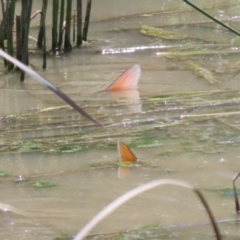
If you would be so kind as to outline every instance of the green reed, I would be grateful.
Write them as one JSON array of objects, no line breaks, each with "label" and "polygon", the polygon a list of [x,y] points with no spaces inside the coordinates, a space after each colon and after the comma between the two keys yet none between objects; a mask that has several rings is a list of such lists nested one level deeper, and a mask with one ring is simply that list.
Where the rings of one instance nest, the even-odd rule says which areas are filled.
[{"label": "green reed", "polygon": [[[12,57],[13,55],[13,50],[14,52],[13,45],[13,30],[12,32],[14,22],[15,4],[15,0],[11,0],[13,1],[8,2],[8,7],[7,5],[8,10],[8,14],[7,29],[7,51]],[[11,71],[14,67],[14,65],[10,62],[7,63],[8,69],[8,71]]]},{"label": "green reed", "polygon": [[[83,39],[86,42],[89,26],[91,7],[92,0],[88,0],[87,4],[84,28],[82,26],[82,0],[76,0],[76,9],[72,10],[73,0],[52,0],[53,9],[51,13],[47,13],[48,0],[42,0],[42,9],[37,11],[31,16],[33,1],[31,0],[27,0],[19,2],[15,0],[7,0],[5,1],[1,0],[0,5],[2,13],[2,18],[0,24],[0,49],[7,49],[7,52],[12,56],[16,53],[16,58],[27,65],[29,61],[28,50],[28,41],[30,33],[30,29],[31,19],[40,14],[40,21],[36,47],[43,51],[43,68],[46,68],[46,58],[47,54],[46,35],[47,37],[45,23],[47,14],[51,14],[52,21],[51,25],[52,33],[51,49],[53,53],[61,51],[62,44],[64,43],[63,49],[67,51],[71,50],[73,45],[77,47],[81,47]],[[13,63],[7,62],[4,58],[4,64],[10,72],[14,67]],[[20,6],[21,14],[15,13],[15,7],[16,3]],[[24,81],[24,72],[21,72],[21,81]],[[16,41],[14,41],[13,33],[16,31]],[[72,35],[72,41],[71,38],[71,33]]]},{"label": "green reed", "polygon": [[43,0],[42,13],[41,22],[41,26],[43,34],[43,63],[42,68],[45,69],[46,69],[47,64],[46,61],[46,32],[45,21],[46,17],[47,5],[47,0]]},{"label": "green reed", "polygon": [[91,8],[92,0],[88,0],[86,10],[85,20],[84,24],[83,33],[83,40],[86,41],[87,41],[87,37],[89,25],[90,18]]},{"label": "green reed", "polygon": [[22,58],[22,48],[21,50],[22,44],[22,33],[21,35],[22,31],[21,22],[21,17],[20,15],[16,15],[16,21],[15,19],[16,23],[16,57],[20,62]]},{"label": "green reed", "polygon": [[63,39],[63,35],[64,31],[63,27],[64,19],[65,3],[65,0],[61,0],[60,14],[59,27],[59,34],[58,47],[61,48]]},{"label": "green reed", "polygon": [[77,0],[77,39],[76,46],[79,47],[82,45],[82,0]]},{"label": "green reed", "polygon": [[71,22],[72,5],[72,1],[67,1],[66,19],[65,30],[65,37],[64,50],[67,50],[68,51],[72,49],[72,47],[70,39]]},{"label": "green reed", "polygon": [[39,31],[37,41],[37,47],[40,49],[42,49],[43,45],[44,38],[45,32],[45,22],[47,10],[48,0],[43,0],[42,7],[40,23]]},{"label": "green reed", "polygon": [[57,38],[58,34],[57,30],[58,18],[59,0],[53,0],[52,15],[52,50],[53,52],[56,51],[57,47]]},{"label": "green reed", "polygon": [[[28,65],[29,60],[28,57],[28,40],[30,24],[31,15],[32,7],[32,0],[24,0],[26,1],[22,1],[22,10],[21,14],[22,18],[22,55],[22,62],[26,65]],[[23,70],[21,73],[20,81],[24,81],[25,76],[25,72]]]}]

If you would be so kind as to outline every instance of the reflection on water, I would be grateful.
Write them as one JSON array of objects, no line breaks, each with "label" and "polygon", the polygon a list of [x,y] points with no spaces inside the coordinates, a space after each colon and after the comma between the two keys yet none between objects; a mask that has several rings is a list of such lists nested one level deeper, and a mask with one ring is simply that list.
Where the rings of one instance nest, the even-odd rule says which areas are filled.
[{"label": "reflection on water", "polygon": [[[0,136],[0,150],[2,154],[0,160],[0,173],[7,176],[1,178],[1,201],[29,213],[31,217],[23,216],[13,212],[2,212],[1,236],[10,239],[52,239],[63,234],[71,235],[77,232],[86,222],[111,201],[125,192],[148,181],[163,178],[172,178],[186,181],[201,189],[208,201],[217,219],[235,219],[233,198],[218,189],[232,189],[231,179],[239,169],[239,86],[238,51],[232,50],[231,45],[237,46],[237,41],[234,36],[186,6],[183,2],[148,0],[136,5],[136,1],[106,1],[106,6],[97,2],[93,4],[93,20],[89,35],[93,40],[87,48],[76,49],[69,55],[63,54],[57,57],[49,57],[47,71],[42,71],[40,57],[34,55],[30,57],[30,62],[35,69],[59,87],[105,125],[105,129],[100,129],[81,117],[32,79],[28,78],[24,84],[19,83],[16,74],[1,75],[0,96]],[[161,235],[163,239],[176,236],[185,240],[187,235],[207,239],[211,237],[212,231],[209,225],[197,228],[196,224],[207,223],[206,213],[193,194],[175,187],[163,187],[144,194],[126,204],[95,229],[95,233],[105,233],[131,230],[148,225],[148,236],[145,231],[132,232],[134,236],[150,239],[157,238]],[[136,63],[141,65],[142,73],[138,90],[124,91],[112,93],[102,91],[125,70]],[[136,166],[125,179],[118,179],[118,164],[117,141],[124,141],[140,159],[156,166]],[[205,0],[201,2],[208,12],[237,28],[238,21],[233,19],[239,12],[240,1],[229,1],[219,1],[212,7]],[[161,26],[165,29],[186,35],[196,36],[197,39],[179,40],[174,41],[143,35],[139,32],[139,27],[146,24],[152,26]],[[130,48],[134,46],[158,46],[156,45],[171,46],[159,55],[160,50],[151,48],[126,54],[101,54],[101,49]],[[212,85],[193,70],[187,67],[186,60],[194,63],[209,71],[221,81]],[[229,230],[233,236],[238,235],[236,229],[230,225],[219,225],[222,232]],[[36,182],[54,183],[56,187],[42,188],[33,187]],[[171,230],[170,226],[180,224],[186,226],[186,231]],[[169,227],[166,231],[156,231],[154,224]],[[198,38],[214,39],[212,44],[207,44]],[[196,232],[188,228],[188,223],[195,225]],[[123,31],[113,31],[113,28],[127,28]],[[18,176],[22,176],[23,181],[15,181]]]},{"label": "reflection on water", "polygon": [[126,112],[129,113],[140,113],[142,110],[142,104],[140,100],[140,95],[138,90],[136,89],[132,89],[134,90],[128,90],[109,92],[108,94],[113,101],[123,101],[125,98],[125,102],[127,102],[127,107]]}]

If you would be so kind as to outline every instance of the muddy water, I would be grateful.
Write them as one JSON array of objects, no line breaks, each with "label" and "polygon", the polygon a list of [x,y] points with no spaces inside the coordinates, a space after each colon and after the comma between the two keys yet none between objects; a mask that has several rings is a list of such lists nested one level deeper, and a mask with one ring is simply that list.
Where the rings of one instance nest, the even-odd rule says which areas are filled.
[{"label": "muddy water", "polygon": [[[33,68],[50,80],[86,109],[91,114],[107,127],[101,130],[81,117],[30,77],[21,85],[16,74],[1,74],[0,101],[0,117],[7,117],[0,126],[1,146],[0,170],[11,175],[1,179],[1,202],[22,210],[21,214],[2,211],[1,236],[6,239],[52,239],[63,234],[70,235],[74,234],[99,211],[116,198],[127,191],[149,181],[161,178],[171,178],[185,181],[202,190],[212,209],[217,220],[235,220],[234,205],[231,189],[231,179],[239,171],[239,76],[238,69],[235,65],[239,56],[236,37],[224,29],[214,24],[182,3],[175,1],[130,1],[105,1],[93,3],[92,23],[89,34],[91,41],[88,47],[76,49],[70,54],[61,54],[55,57],[49,55],[47,71],[41,70],[41,59],[37,54],[31,54],[30,61]],[[195,225],[209,222],[205,211],[196,196],[188,190],[165,186],[150,191],[127,203],[96,228],[93,233],[110,233],[141,228],[146,225],[159,224],[158,230],[149,233],[144,239],[154,239],[156,233],[165,239],[174,236],[184,239],[191,236],[208,239],[213,237],[212,229],[208,224],[192,230],[188,224]],[[126,69],[136,63],[140,64],[143,69],[138,90],[118,94],[99,92],[104,89]],[[150,167],[135,167],[125,179],[117,178],[118,168],[109,164],[118,161],[117,140],[125,142],[141,160],[150,163]],[[216,1],[210,5],[202,0],[202,7],[208,7],[208,12],[225,21],[237,30],[240,1]],[[139,28],[142,24],[165,27],[166,30],[193,36],[183,40],[164,40],[140,34]],[[219,82],[212,84],[195,73],[185,61],[190,61],[211,71]],[[222,233],[230,237],[237,236],[239,230],[231,225],[223,224],[219,226]],[[37,188],[32,185],[40,181],[53,183],[57,186],[49,188]],[[142,229],[124,237],[142,239],[141,231],[146,234]],[[159,48],[139,50],[139,46],[164,46],[164,50]],[[179,54],[183,45],[188,55]],[[14,181],[20,174],[26,181]],[[34,19],[32,33],[36,34],[34,27],[39,22]],[[114,28],[124,28],[124,31],[110,31]],[[135,48],[131,53],[122,53],[130,48]],[[210,43],[199,39],[212,39]],[[167,231],[160,229],[166,225]],[[55,110],[48,109],[61,106]],[[170,56],[170,51],[176,54]]]}]

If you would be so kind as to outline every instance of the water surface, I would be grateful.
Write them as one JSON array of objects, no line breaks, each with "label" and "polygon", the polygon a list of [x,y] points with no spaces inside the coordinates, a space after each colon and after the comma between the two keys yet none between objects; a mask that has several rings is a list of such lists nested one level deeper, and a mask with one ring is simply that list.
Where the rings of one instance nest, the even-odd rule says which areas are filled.
[{"label": "water surface", "polygon": [[[63,234],[69,235],[74,234],[99,211],[116,198],[129,190],[152,180],[163,178],[171,178],[185,181],[200,189],[208,201],[217,220],[222,221],[230,219],[234,222],[237,217],[234,211],[234,204],[231,190],[232,184],[231,179],[239,171],[239,76],[238,67],[233,65],[238,61],[239,49],[236,36],[202,16],[180,1],[120,1],[94,1],[89,35],[90,45],[81,49],[74,49],[71,53],[48,57],[48,68],[44,72],[41,68],[41,57],[36,53],[30,54],[30,63],[32,67],[64,91],[89,113],[106,126],[103,130],[97,127],[69,108],[64,103],[29,76],[23,84],[19,83],[17,74],[1,74],[0,98],[1,108],[0,142],[1,146],[0,170],[12,174],[1,179],[2,188],[1,201],[24,211],[24,215],[2,211],[2,236],[7,239],[52,239]],[[132,230],[156,223],[159,227],[143,238],[151,239],[162,234],[166,240],[173,236],[183,239],[187,237],[214,238],[210,224],[195,227],[208,221],[205,211],[196,196],[189,191],[175,187],[164,186],[150,191],[129,202],[114,213],[93,231],[97,234]],[[126,69],[136,63],[141,64],[142,72],[138,91],[127,92],[119,94],[101,92]],[[118,168],[113,164],[118,161],[117,144],[119,140],[125,142],[142,161],[149,162],[156,167],[138,167],[133,169],[126,179],[117,178]],[[201,1],[201,7],[206,7],[207,11],[237,29],[238,23],[239,1],[214,1],[210,4],[206,1]],[[183,40],[166,40],[141,34],[139,28],[143,25],[158,27],[193,37]],[[185,62],[190,62],[208,69],[219,82],[212,84],[196,74]],[[221,224],[220,229],[224,235],[231,237],[237,236],[239,229],[227,224]],[[56,187],[46,188],[34,188],[33,184],[40,181],[54,183]],[[124,237],[142,239],[146,232],[140,230]],[[33,20],[32,36],[35,37],[38,20]],[[26,181],[14,181],[20,174]],[[135,48],[131,53],[124,53],[130,48]],[[138,50],[140,46],[150,46],[142,50]],[[106,164],[103,168],[95,164]],[[166,226],[167,230],[162,230],[161,226]],[[31,214],[30,218],[26,217],[27,213]]]}]

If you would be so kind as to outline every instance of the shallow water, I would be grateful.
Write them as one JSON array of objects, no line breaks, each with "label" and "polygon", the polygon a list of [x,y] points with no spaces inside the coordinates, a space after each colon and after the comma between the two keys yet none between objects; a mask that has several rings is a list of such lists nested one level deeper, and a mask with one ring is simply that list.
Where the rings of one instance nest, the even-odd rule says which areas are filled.
[{"label": "shallow water", "polygon": [[[0,131],[0,170],[11,174],[0,179],[2,187],[1,202],[22,210],[24,212],[2,212],[1,235],[3,239],[53,239],[58,236],[74,234],[82,227],[98,212],[119,196],[131,189],[155,179],[170,178],[186,181],[201,190],[208,201],[217,220],[222,221],[231,220],[234,224],[236,219],[232,194],[232,177],[239,171],[239,75],[238,68],[234,64],[238,61],[239,49],[235,35],[215,24],[179,1],[142,1],[138,0],[122,1],[94,1],[89,37],[91,40],[89,46],[81,49],[74,49],[71,53],[48,57],[48,68],[45,72],[41,68],[41,57],[36,53],[30,55],[31,66],[64,91],[89,113],[105,125],[104,129],[97,127],[66,106],[63,102],[30,77],[23,84],[19,83],[17,74],[1,74],[0,99],[1,106],[0,111],[1,120]],[[163,186],[147,192],[127,203],[94,229],[94,233],[99,234],[124,232],[140,228],[137,232],[128,232],[125,236],[113,235],[111,239],[152,239],[161,237],[165,239],[176,237],[183,239],[194,237],[209,239],[214,239],[214,235],[209,224],[207,215],[199,200],[190,191],[176,187]],[[141,64],[142,72],[138,91],[132,91],[119,94],[101,92],[126,69],[136,63]],[[117,140],[125,142],[142,161],[149,162],[156,167],[135,167],[125,179],[118,179],[118,168],[113,163],[118,161]],[[237,29],[240,1],[221,1],[217,0],[210,5],[201,0],[202,6],[208,6],[207,11]],[[192,38],[181,40],[160,40],[155,37],[141,35],[139,27],[144,24],[192,36]],[[211,71],[219,82],[212,85],[187,66],[186,61],[197,63]],[[232,239],[240,233],[237,225],[225,223],[218,226],[226,239]],[[40,181],[53,183],[57,186],[49,188],[34,188],[33,184]],[[153,226],[151,231],[141,230],[142,226],[159,224],[156,230]],[[159,46],[153,49],[140,50],[139,46]],[[34,20],[32,34],[36,34],[35,27],[39,21]],[[110,31],[114,28],[125,28],[125,31]],[[15,181],[20,174],[26,181]],[[108,236],[97,235],[92,238],[108,238]],[[182,56],[183,46],[187,55]],[[203,40],[211,38],[212,42],[207,42]],[[110,50],[115,54],[104,54]],[[130,53],[116,53],[129,51],[133,46]]]}]

